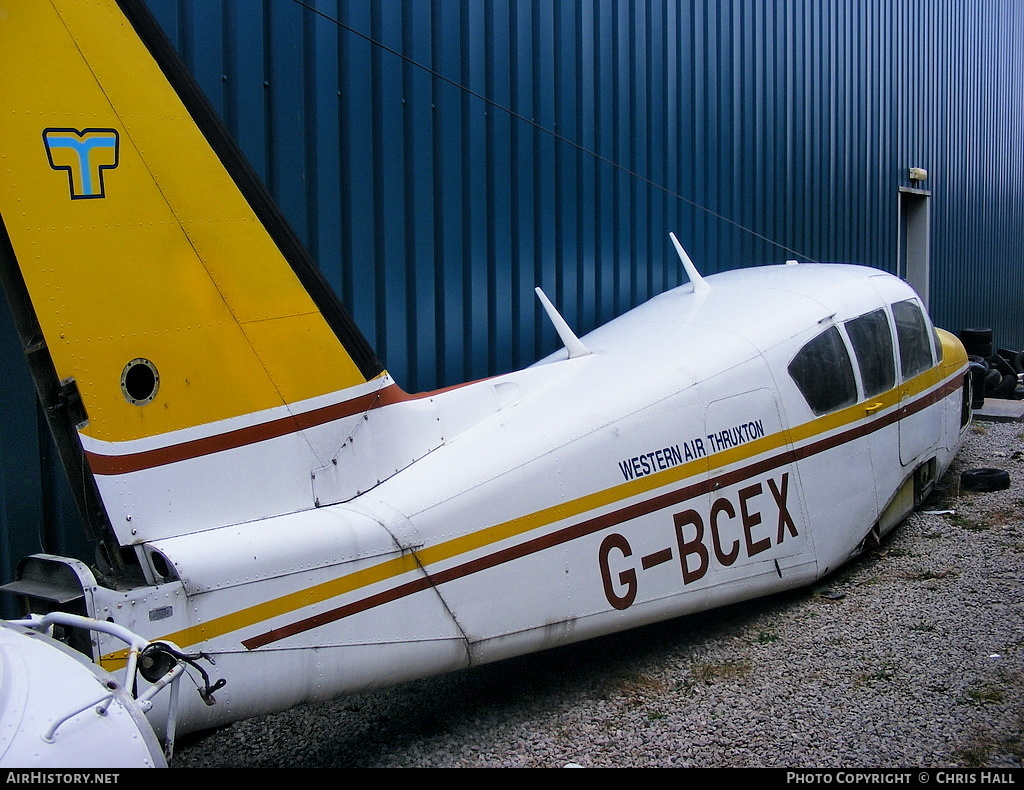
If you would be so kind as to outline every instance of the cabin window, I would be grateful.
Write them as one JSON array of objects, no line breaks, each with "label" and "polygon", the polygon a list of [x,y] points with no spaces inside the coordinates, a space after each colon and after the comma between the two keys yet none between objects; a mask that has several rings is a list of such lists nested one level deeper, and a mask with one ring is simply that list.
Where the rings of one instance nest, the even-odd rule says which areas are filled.
[{"label": "cabin window", "polygon": [[857,396],[854,374],[848,351],[837,328],[831,327],[805,345],[789,365],[789,372],[813,412],[818,415],[855,403]]},{"label": "cabin window", "polygon": [[907,380],[929,368],[933,363],[929,329],[922,310],[914,300],[905,300],[892,305],[893,315],[895,320],[903,380]]},{"label": "cabin window", "polygon": [[864,389],[864,397],[871,397],[891,388],[895,385],[895,367],[891,329],[887,316],[882,308],[846,322],[845,326],[858,362]]}]

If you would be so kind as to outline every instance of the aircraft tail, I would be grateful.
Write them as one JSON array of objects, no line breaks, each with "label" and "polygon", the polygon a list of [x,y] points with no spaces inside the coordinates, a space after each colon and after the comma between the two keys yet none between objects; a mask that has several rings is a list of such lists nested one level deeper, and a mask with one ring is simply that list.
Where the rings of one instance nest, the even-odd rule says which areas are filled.
[{"label": "aircraft tail", "polygon": [[[405,400],[273,204],[143,4],[127,0],[0,0],[0,172],[0,270],[42,397],[60,435],[76,425],[84,451],[62,447],[69,472],[92,470],[103,501],[83,495],[90,522],[103,521],[102,508],[122,544],[314,505],[309,471],[337,461],[338,440],[309,434],[327,423],[354,419],[372,406]],[[265,464],[299,457],[302,481],[270,480]],[[278,439],[291,444],[274,446],[267,457],[241,450]],[[176,502],[185,496],[201,503],[186,509]],[[253,496],[265,484],[278,493]],[[342,499],[361,486],[337,491]]]}]

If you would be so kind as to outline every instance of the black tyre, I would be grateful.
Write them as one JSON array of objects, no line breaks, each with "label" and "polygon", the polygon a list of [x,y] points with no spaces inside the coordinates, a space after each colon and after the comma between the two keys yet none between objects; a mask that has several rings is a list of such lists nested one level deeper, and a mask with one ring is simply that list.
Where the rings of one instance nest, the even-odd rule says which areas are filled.
[{"label": "black tyre", "polygon": [[1016,374],[1008,374],[1003,377],[999,385],[993,390],[992,397],[1003,399],[1011,399],[1016,391],[1018,381]]},{"label": "black tyre", "polygon": [[961,475],[961,489],[983,492],[990,492],[1008,489],[1010,485],[1009,473],[1004,470],[989,468],[980,468],[964,471]]},{"label": "black tyre", "polygon": [[998,354],[988,359],[989,367],[997,370],[1003,375],[1015,375],[1016,373],[1009,361],[1002,356]]},{"label": "black tyre", "polygon": [[965,345],[979,345],[990,344],[992,341],[992,332],[991,328],[966,328],[959,331],[958,336]]},{"label": "black tyre", "polygon": [[983,408],[985,396],[985,379],[988,369],[983,360],[979,362],[972,359],[969,365],[969,373],[971,396],[971,408],[976,410]]}]

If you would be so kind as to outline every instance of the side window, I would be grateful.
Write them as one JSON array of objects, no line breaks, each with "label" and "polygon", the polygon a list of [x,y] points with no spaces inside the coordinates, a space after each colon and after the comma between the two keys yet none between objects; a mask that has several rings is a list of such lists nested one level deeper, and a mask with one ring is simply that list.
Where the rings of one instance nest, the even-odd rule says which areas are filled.
[{"label": "side window", "polygon": [[818,415],[855,403],[857,399],[856,385],[852,365],[845,345],[836,327],[831,327],[805,345],[789,365],[788,370],[813,412]]},{"label": "side window", "polygon": [[922,311],[914,300],[905,300],[892,305],[893,314],[896,324],[896,329],[901,361],[902,379],[906,380],[931,367],[933,363],[930,342],[930,333]]},{"label": "side window", "polygon": [[866,397],[871,397],[893,387],[895,383],[895,365],[890,325],[884,309],[880,309],[846,322],[845,326],[857,359],[864,387]]}]

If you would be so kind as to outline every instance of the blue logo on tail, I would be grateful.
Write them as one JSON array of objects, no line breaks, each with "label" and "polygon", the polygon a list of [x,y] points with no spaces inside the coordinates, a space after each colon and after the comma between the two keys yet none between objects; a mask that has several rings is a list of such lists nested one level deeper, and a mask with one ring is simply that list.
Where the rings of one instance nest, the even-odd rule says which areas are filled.
[{"label": "blue logo on tail", "polygon": [[68,174],[72,199],[105,198],[103,171],[117,168],[119,155],[119,133],[113,129],[87,129],[80,131],[69,128],[49,128],[43,130],[42,136],[50,166],[56,170],[65,170]]}]

